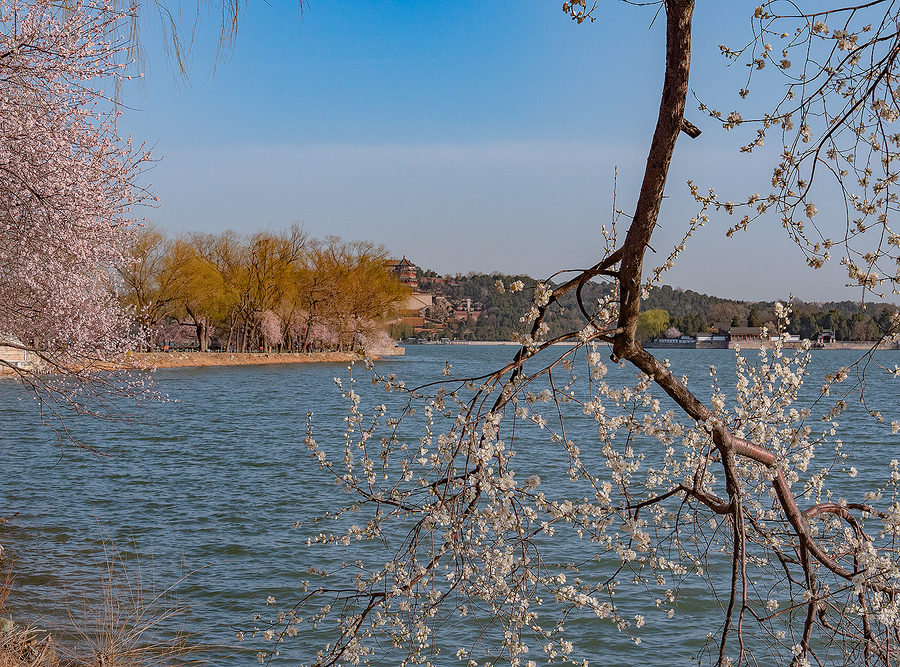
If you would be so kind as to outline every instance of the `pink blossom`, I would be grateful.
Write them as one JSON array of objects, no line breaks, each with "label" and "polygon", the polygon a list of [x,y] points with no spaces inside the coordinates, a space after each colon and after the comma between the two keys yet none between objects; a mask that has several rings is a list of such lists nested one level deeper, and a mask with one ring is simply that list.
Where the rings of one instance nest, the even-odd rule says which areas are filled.
[{"label": "pink blossom", "polygon": [[116,134],[117,104],[100,89],[100,85],[115,86],[121,81],[128,46],[117,37],[127,28],[128,17],[91,1],[62,6],[48,2],[0,2],[0,50],[5,54],[0,85],[0,267],[0,343],[38,349],[41,356],[63,369],[78,359],[111,357],[129,346],[135,334],[113,291],[114,267],[123,260],[121,249],[134,221],[132,208],[151,199],[134,181],[150,155]]}]

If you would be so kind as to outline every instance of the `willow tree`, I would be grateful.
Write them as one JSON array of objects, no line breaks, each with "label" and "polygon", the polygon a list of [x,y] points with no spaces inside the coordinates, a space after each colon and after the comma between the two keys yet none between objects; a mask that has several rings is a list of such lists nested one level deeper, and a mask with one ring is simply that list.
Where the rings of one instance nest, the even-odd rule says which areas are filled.
[{"label": "willow tree", "polygon": [[176,240],[172,253],[179,263],[183,277],[182,289],[176,316],[185,315],[194,328],[197,340],[198,349],[206,352],[209,348],[210,340],[215,330],[215,325],[225,319],[228,306],[228,298],[223,277],[216,267],[203,253],[205,236],[197,235],[188,235]]},{"label": "willow tree", "polygon": [[171,239],[163,231],[152,225],[135,228],[128,236],[125,246],[124,260],[116,267],[120,282],[118,291],[120,300],[129,310],[132,317],[141,328],[144,338],[143,345],[149,347],[152,343],[152,329],[176,313],[188,293],[189,273],[186,266],[192,256],[185,244]]},{"label": "willow tree", "polygon": [[[860,498],[836,503],[828,489],[841,474],[841,440],[835,440],[843,399],[817,413],[795,404],[811,358],[806,348],[788,352],[778,340],[755,364],[737,357],[735,397],[728,398],[715,368],[707,397],[691,389],[636,338],[643,297],[685,247],[679,243],[662,266],[648,270],[644,265],[664,200],[667,176],[678,139],[699,134],[684,118],[691,61],[692,0],[655,3],[666,17],[666,60],[659,113],[640,189],[623,239],[608,225],[604,257],[562,284],[537,283],[518,353],[504,368],[477,378],[455,378],[448,367],[443,382],[411,392],[394,377],[375,377],[384,388],[410,394],[400,415],[363,414],[358,389],[345,378],[340,385],[350,413],[342,446],[317,441],[314,421],[307,426],[306,446],[349,495],[348,508],[330,514],[309,539],[308,561],[321,563],[315,549],[335,549],[342,564],[335,573],[315,565],[296,601],[269,600],[278,613],[250,629],[273,643],[259,658],[272,658],[291,637],[323,631],[326,644],[310,659],[318,665],[359,664],[387,653],[392,664],[443,664],[454,655],[465,664],[535,664],[536,655],[580,664],[584,657],[566,624],[587,614],[612,621],[626,640],[639,644],[647,617],[626,614],[628,597],[643,594],[664,619],[679,617],[683,588],[698,583],[711,589],[710,606],[722,613],[702,652],[713,664],[893,664],[897,662],[900,577],[897,554],[899,463],[886,465],[885,482]],[[900,45],[900,16],[894,2],[878,1],[805,14],[801,2],[767,2],[754,12],[754,35],[744,48],[721,47],[725,56],[750,65],[751,76],[738,85],[746,97],[762,71],[784,74],[788,91],[770,112],[753,121],[700,106],[729,130],[755,121],[758,133],[744,151],[758,150],[775,131],[782,133],[770,194],[724,202],[692,185],[700,210],[686,225],[686,238],[716,210],[733,215],[748,210],[731,232],[774,218],[818,267],[839,247],[850,280],[866,291],[896,284],[899,238],[887,225],[897,201],[895,164],[900,137],[887,129],[900,113],[893,88]],[[569,466],[559,480],[515,474],[526,461],[513,457],[529,438],[541,441],[545,457],[556,447]],[[581,330],[548,341],[544,316],[562,296],[573,291],[587,323]],[[836,182],[843,197],[845,219],[833,237],[818,213],[814,196]],[[616,281],[615,297],[589,304],[580,296],[587,282],[599,276]],[[573,574],[568,567],[572,550],[594,555],[602,575]],[[608,358],[637,370],[633,384],[615,386],[603,361]],[[565,424],[576,417],[593,419],[596,436],[576,443]],[[596,10],[582,1],[563,5],[572,19],[589,24]],[[819,407],[849,374],[842,368],[828,378]],[[379,548],[353,550],[356,540],[377,540]],[[678,408],[665,411],[654,392],[665,394]],[[791,315],[781,303],[775,309],[781,326]],[[574,344],[570,351],[550,346],[563,340]]]},{"label": "willow tree", "polygon": [[258,329],[266,312],[271,316],[273,311],[284,299],[286,294],[291,291],[292,284],[296,277],[296,270],[301,264],[308,238],[307,233],[296,223],[290,230],[282,233],[259,232],[250,239],[248,247],[249,311],[245,317],[242,341],[242,351],[247,351],[250,339],[251,330]]},{"label": "willow tree", "polygon": [[331,236],[326,239],[324,249],[325,265],[323,269],[330,277],[335,291],[332,300],[326,304],[325,320],[339,335],[340,347],[355,350],[364,337],[370,337],[377,326],[386,327],[384,320],[394,313],[399,303],[409,293],[409,288],[399,282],[387,268],[388,254],[385,247],[368,241],[346,242],[337,237]]}]

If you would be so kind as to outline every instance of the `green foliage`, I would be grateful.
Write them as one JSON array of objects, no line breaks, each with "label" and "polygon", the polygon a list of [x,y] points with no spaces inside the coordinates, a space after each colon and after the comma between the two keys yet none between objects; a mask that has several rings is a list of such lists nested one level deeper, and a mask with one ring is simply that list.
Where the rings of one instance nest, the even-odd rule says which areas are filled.
[{"label": "green foliage", "polygon": [[736,301],[698,293],[692,290],[684,290],[664,285],[650,290],[649,297],[642,302],[642,307],[647,310],[658,309],[665,310],[673,320],[692,315],[699,315],[706,318],[708,314],[715,312],[714,306],[725,304],[745,308],[744,302]]},{"label": "green foliage", "polygon": [[890,328],[890,317],[898,308],[892,304],[870,304],[866,307],[856,302],[846,301],[842,302],[831,302],[820,305],[814,304],[794,304],[794,315],[787,331],[813,340],[822,330],[832,330],[837,340],[875,340]]},{"label": "green foliage", "polygon": [[672,320],[672,325],[678,329],[684,335],[692,336],[698,333],[705,333],[708,328],[706,321],[701,315],[695,313],[676,318]]},{"label": "green foliage", "polygon": [[760,320],[758,311],[756,307],[752,307],[749,313],[747,322],[749,327],[759,327],[763,325]]},{"label": "green foliage", "polygon": [[[668,286],[662,286],[650,291],[649,298],[642,303],[647,310],[660,309],[669,313],[674,326],[687,336],[702,332],[721,324],[736,326],[774,326],[774,302],[744,302],[726,299]],[[863,304],[853,301],[817,303],[806,303],[794,300],[791,305],[794,313],[786,330],[803,338],[816,339],[822,330],[832,330],[838,340],[874,340],[890,328],[890,315],[898,310],[894,304]]]},{"label": "green foliage", "polygon": [[[434,271],[418,269],[422,288],[441,293],[455,304],[470,298],[473,304],[483,304],[480,317],[458,322],[448,322],[448,336],[466,340],[512,340],[515,333],[523,333],[522,315],[530,308],[536,280],[526,275],[470,274],[431,283],[428,278],[440,278]],[[664,285],[650,291],[648,299],[644,300],[643,327],[639,332],[639,338],[646,340],[659,336],[671,325],[686,335],[703,333],[721,326],[775,326],[774,302],[745,302],[727,299]],[[859,303],[850,301],[809,304],[795,301],[792,305],[795,312],[787,331],[814,340],[824,328],[833,330],[838,340],[872,340],[888,329],[890,315],[898,309],[893,304],[869,304],[867,308]],[[582,329],[587,323],[580,310],[575,293],[570,292],[551,308],[546,319],[549,330],[546,339]],[[582,289],[582,302],[589,308],[611,291],[612,284],[604,282],[590,282]],[[525,289],[519,292],[499,291],[496,286],[498,280],[507,286],[519,280],[525,284]],[[649,321],[647,312],[662,311],[669,317],[666,326],[661,326],[662,319]]]},{"label": "green foliage", "polygon": [[668,328],[670,324],[670,318],[667,311],[660,309],[652,309],[641,312],[638,319],[637,338],[643,341],[654,339],[660,337]]},{"label": "green foliage", "polygon": [[414,336],[414,330],[412,326],[403,322],[396,322],[389,325],[388,333],[393,340],[400,340]]}]

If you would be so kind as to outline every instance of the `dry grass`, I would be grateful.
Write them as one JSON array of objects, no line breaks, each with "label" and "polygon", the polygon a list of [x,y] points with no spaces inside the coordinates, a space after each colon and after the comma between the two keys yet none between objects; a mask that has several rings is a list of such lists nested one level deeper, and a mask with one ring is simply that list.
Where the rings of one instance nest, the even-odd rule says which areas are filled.
[{"label": "dry grass", "polygon": [[[108,538],[104,543],[105,563],[100,573],[101,598],[84,596],[68,601],[68,627],[62,628],[50,635],[0,620],[0,667],[165,667],[169,665],[203,664],[198,655],[205,649],[178,625],[188,608],[176,598],[174,588],[183,578],[174,585],[158,589],[152,576],[148,577],[137,558],[128,561]],[[10,561],[0,559],[0,616],[3,610],[2,604],[14,589]]]},{"label": "dry grass", "polygon": [[27,628],[21,628],[17,627],[8,632],[0,632],[0,667],[56,667],[60,664],[56,652],[54,643],[49,635],[42,640],[38,638],[37,634]]},{"label": "dry grass", "polygon": [[[2,547],[0,547],[0,616],[5,609],[5,604],[12,590],[14,578],[13,575],[12,560],[9,558],[4,558]],[[6,519],[0,518],[0,523]]]},{"label": "dry grass", "polygon": [[5,558],[0,552],[0,667],[57,667],[58,661],[52,641],[49,636],[42,639],[34,632],[27,628],[18,627],[3,613],[6,609],[6,601],[12,592],[14,583],[12,558]]}]

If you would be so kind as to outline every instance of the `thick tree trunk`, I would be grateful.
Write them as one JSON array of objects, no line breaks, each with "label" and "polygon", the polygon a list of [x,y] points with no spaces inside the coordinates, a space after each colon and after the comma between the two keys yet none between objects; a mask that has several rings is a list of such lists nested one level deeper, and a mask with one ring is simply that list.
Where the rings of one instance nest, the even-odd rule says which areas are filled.
[{"label": "thick tree trunk", "polygon": [[248,350],[249,336],[249,317],[245,317],[244,319],[241,337],[241,352],[245,354]]},{"label": "thick tree trunk", "polygon": [[185,308],[194,325],[199,351],[204,352],[208,350],[209,340],[209,328],[208,323],[205,318],[192,311],[192,308]]},{"label": "thick tree trunk", "polygon": [[306,328],[300,343],[300,350],[306,352],[306,347],[309,341],[311,326],[312,328],[312,321],[313,320],[309,319],[306,324]]},{"label": "thick tree trunk", "polygon": [[[613,359],[626,359],[648,375],[694,419],[711,423],[713,441],[720,454],[728,496],[727,503],[721,504],[720,510],[730,515],[735,529],[735,540],[731,597],[719,645],[719,662],[723,662],[727,636],[733,630],[731,616],[738,597],[741,578],[739,571],[746,545],[743,494],[737,475],[736,457],[745,457],[771,469],[777,469],[778,459],[764,444],[750,442],[733,435],[723,422],[715,420],[713,411],[696,398],[667,367],[642,348],[635,336],[642,297],[642,263],[659,215],[667,174],[677,137],[682,130],[690,64],[691,24],[693,0],[668,0],[667,5],[667,55],[665,79],[659,116],[633,221],[621,250],[621,262],[618,274],[620,285],[620,313],[613,343]],[[803,555],[801,564],[808,579],[814,575],[813,559],[836,575],[850,581],[855,576],[818,545],[809,528],[809,517],[824,513],[849,513],[839,506],[824,502],[801,511],[782,470],[777,470],[771,485],[794,532],[797,548]],[[872,581],[867,584],[871,589],[894,595],[897,591],[886,582]],[[808,649],[811,623],[806,623],[801,643],[804,650]],[[614,255],[598,266],[612,263]]]},{"label": "thick tree trunk", "polygon": [[688,88],[691,54],[691,22],[694,5],[693,0],[670,0],[666,3],[667,25],[666,69],[658,119],[633,220],[628,230],[624,244],[619,274],[620,284],[620,312],[618,324],[620,331],[616,336],[613,350],[615,357],[629,359],[637,353],[640,347],[635,338],[642,293],[642,266],[644,256],[658,219],[668,172],[677,139],[683,127],[683,118]]}]

